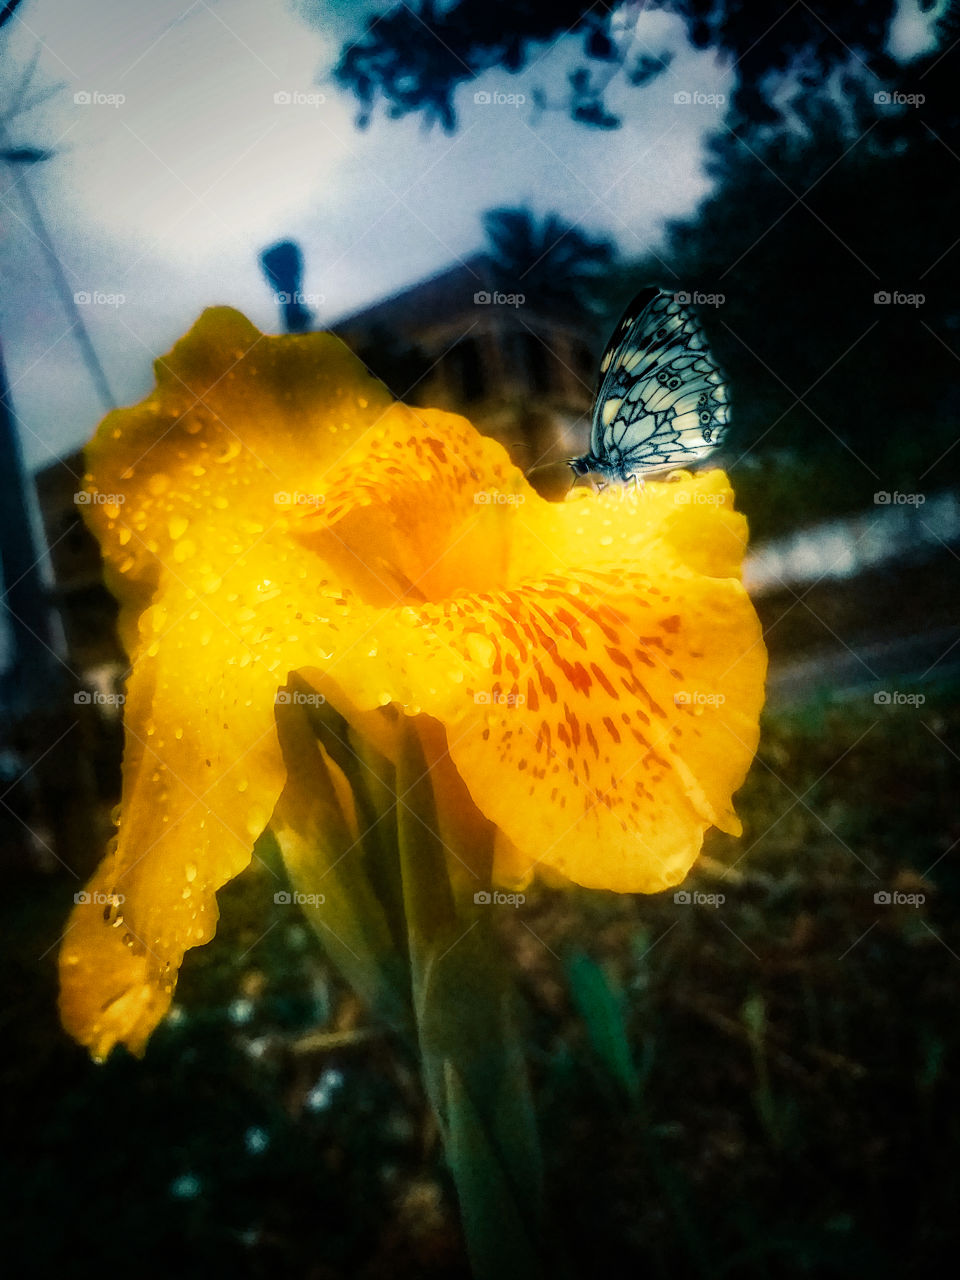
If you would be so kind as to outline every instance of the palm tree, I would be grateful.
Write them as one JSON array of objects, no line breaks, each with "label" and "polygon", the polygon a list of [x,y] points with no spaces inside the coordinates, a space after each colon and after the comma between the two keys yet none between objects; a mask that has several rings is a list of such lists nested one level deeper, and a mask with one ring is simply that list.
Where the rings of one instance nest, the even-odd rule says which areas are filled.
[{"label": "palm tree", "polygon": [[528,303],[556,310],[593,314],[602,310],[601,287],[616,260],[616,252],[611,242],[592,238],[555,213],[539,220],[526,208],[498,208],[483,214],[483,223],[490,246],[490,256],[498,289],[508,292],[524,294]]}]

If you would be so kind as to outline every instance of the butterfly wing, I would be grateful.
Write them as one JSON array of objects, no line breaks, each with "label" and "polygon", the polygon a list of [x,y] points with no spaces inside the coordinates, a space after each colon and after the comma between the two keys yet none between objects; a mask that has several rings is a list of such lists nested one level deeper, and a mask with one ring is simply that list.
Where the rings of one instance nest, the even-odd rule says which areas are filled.
[{"label": "butterfly wing", "polygon": [[724,378],[710,352],[702,329],[694,313],[673,294],[649,288],[636,296],[611,337],[601,362],[601,380],[593,414],[589,462],[599,472],[623,480],[645,472],[692,464],[709,453],[723,440],[728,420],[728,396]]}]

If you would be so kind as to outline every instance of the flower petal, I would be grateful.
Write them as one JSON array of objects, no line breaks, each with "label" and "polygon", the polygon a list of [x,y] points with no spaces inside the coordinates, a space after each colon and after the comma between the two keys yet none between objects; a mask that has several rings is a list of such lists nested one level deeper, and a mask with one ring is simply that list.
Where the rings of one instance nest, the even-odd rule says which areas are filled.
[{"label": "flower petal", "polygon": [[[101,544],[132,665],[125,715],[122,821],[117,840],[71,919],[61,958],[63,1018],[69,1030],[101,1056],[121,1040],[138,1052],[168,1006],[184,951],[213,936],[217,890],[245,866],[283,788],[284,772],[273,716],[277,691],[297,669],[386,754],[394,737],[387,714],[428,715],[442,820],[457,837],[474,830],[502,882],[527,879],[537,869],[585,884],[623,890],[663,889],[686,874],[709,824],[737,830],[729,802],[755,750],[765,662],[758,622],[738,579],[747,530],[721,472],[630,490],[574,491],[563,504],[542,501],[498,446],[456,415],[398,405],[331,334],[264,338],[236,311],[211,310],[157,367],[157,389],[139,406],[107,416],[87,453],[94,500],[84,510]],[[444,803],[462,810],[467,792],[483,816],[443,813]],[[460,776],[439,768],[445,748]]]}]

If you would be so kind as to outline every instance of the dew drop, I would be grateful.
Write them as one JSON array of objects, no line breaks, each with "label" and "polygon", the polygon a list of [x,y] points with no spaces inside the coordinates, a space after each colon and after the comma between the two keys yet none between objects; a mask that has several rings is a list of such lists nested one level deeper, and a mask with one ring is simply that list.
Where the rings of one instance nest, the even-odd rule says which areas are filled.
[{"label": "dew drop", "polygon": [[466,637],[467,649],[472,659],[487,670],[492,667],[496,654],[495,646],[490,638],[477,632],[470,632]]}]

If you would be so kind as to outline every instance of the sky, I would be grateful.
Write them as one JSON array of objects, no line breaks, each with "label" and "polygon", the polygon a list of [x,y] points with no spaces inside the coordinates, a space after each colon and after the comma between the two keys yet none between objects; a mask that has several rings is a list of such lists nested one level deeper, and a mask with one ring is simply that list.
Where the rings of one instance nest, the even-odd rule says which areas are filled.
[{"label": "sky", "polygon": [[[261,329],[277,331],[278,313],[256,261],[263,246],[288,235],[302,243],[307,266],[304,283],[321,325],[454,263],[482,247],[481,213],[492,206],[527,204],[539,213],[556,211],[590,232],[611,236],[628,257],[657,246],[666,219],[690,213],[709,188],[703,169],[707,136],[722,116],[722,106],[673,103],[677,91],[729,96],[731,75],[711,54],[690,49],[680,24],[660,12],[643,13],[634,33],[636,51],[675,54],[669,72],[641,90],[613,82],[607,105],[626,112],[624,127],[608,134],[573,123],[561,108],[535,119],[531,93],[539,85],[558,101],[569,68],[580,61],[580,41],[570,38],[544,50],[521,75],[493,72],[458,90],[459,129],[451,137],[412,118],[398,121],[379,115],[365,132],[355,128],[357,105],[330,77],[344,43],[360,35],[363,15],[386,6],[320,2],[308,22],[301,0],[25,0],[19,21],[1,37],[6,92],[0,100],[8,145],[48,147],[56,154],[42,164],[0,168],[0,328],[27,464],[34,467],[85,442],[104,411],[24,202],[18,185],[27,182],[71,291],[92,297],[80,309],[117,404],[139,400],[152,386],[151,360],[164,352],[208,304],[239,306]],[[10,119],[17,68],[40,51],[32,89],[62,86],[40,107]],[[497,93],[527,102],[496,102]],[[485,91],[494,101],[474,102]]]},{"label": "sky", "polygon": [[[522,74],[492,72],[458,90],[459,129],[451,137],[415,118],[391,121],[381,112],[365,132],[355,126],[357,103],[334,84],[331,73],[345,44],[361,35],[365,20],[391,4],[332,0],[25,0],[0,37],[0,113],[7,146],[46,147],[55,154],[41,165],[0,166],[0,332],[27,465],[33,469],[88,440],[106,407],[80,354],[75,320],[59,299],[43,238],[62,266],[68,292],[91,297],[79,308],[117,404],[135,403],[153,384],[152,364],[209,304],[234,304],[264,330],[278,329],[277,309],[256,261],[262,248],[280,238],[295,237],[305,250],[305,288],[321,326],[456,262],[482,248],[481,213],[490,207],[524,204],[614,239],[627,258],[656,250],[668,219],[691,214],[710,187],[703,167],[709,135],[722,126],[735,75],[710,52],[690,48],[681,23],[659,11],[642,11],[630,32],[633,54],[674,55],[669,70],[642,89],[614,80],[606,94],[607,106],[625,117],[622,129],[604,133],[573,123],[562,108],[536,117],[531,99],[537,86],[559,103],[570,67],[581,64],[581,40],[571,37],[539,50]],[[903,0],[891,43],[902,58],[917,53],[926,39],[914,0]],[[50,90],[44,103],[15,114],[17,72],[39,57],[27,97]],[[38,228],[22,198],[27,185],[44,225]],[[675,103],[676,93],[699,94],[722,101]]]}]

